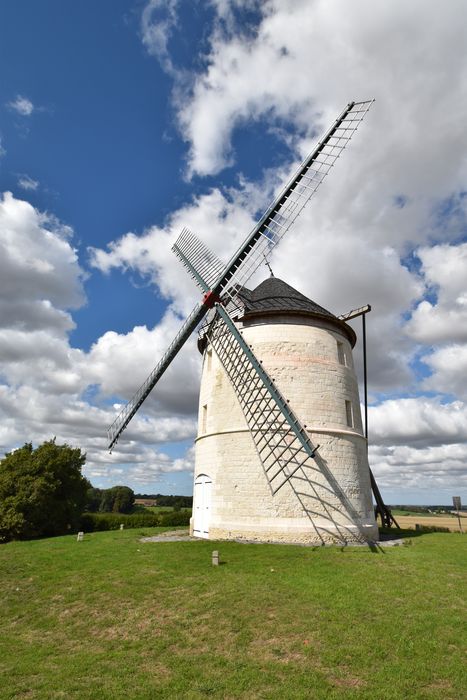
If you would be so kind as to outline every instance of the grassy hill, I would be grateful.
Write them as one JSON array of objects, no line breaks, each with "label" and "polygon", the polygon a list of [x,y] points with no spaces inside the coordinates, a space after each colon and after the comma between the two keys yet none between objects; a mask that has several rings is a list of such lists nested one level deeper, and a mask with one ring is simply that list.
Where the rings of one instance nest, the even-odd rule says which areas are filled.
[{"label": "grassy hill", "polygon": [[[436,533],[417,536],[413,531],[402,546],[374,551],[364,548],[308,548],[285,546],[198,542],[141,543],[138,538],[153,531],[124,530],[90,534],[79,544],[74,536],[29,542],[16,542],[0,546],[1,619],[0,646],[0,698],[105,700],[171,698],[182,699],[221,698],[309,699],[360,698],[375,700],[465,697],[466,680],[465,663],[466,563],[467,535]],[[223,566],[211,567],[211,550],[219,549]]]}]

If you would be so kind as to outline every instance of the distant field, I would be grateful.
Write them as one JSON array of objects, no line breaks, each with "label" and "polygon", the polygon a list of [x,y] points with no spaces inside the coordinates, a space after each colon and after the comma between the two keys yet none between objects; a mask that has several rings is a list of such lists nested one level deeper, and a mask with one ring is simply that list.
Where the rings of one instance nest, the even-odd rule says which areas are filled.
[{"label": "distant field", "polygon": [[[371,550],[365,547],[306,548],[297,546],[253,545],[210,541],[141,543],[138,538],[156,531],[150,529],[92,533],[79,543],[74,536],[0,545],[0,699],[5,700],[151,700],[159,698],[239,700],[353,700],[464,699],[467,680],[466,667],[467,536],[454,533],[406,534],[405,546]],[[211,566],[211,550],[218,548],[223,566]]]},{"label": "distant field", "polygon": [[409,516],[411,515],[421,517],[437,517],[436,514],[431,513],[427,512],[420,512],[407,510],[403,510],[391,507],[391,511],[395,516],[400,515],[405,516]]},{"label": "distant field", "polygon": [[[145,510],[149,512],[157,513],[166,512],[171,512],[174,510],[173,506],[144,506]],[[191,511],[191,508],[187,507],[183,507],[179,510],[186,511]]]},{"label": "distant field", "polygon": [[[459,526],[457,516],[421,514],[407,515],[402,515],[400,511],[393,511],[394,516],[401,528],[415,529],[415,525],[418,523],[424,526],[429,526],[449,528],[453,532],[459,532]],[[467,518],[461,518],[462,526],[464,531],[467,531]]]}]

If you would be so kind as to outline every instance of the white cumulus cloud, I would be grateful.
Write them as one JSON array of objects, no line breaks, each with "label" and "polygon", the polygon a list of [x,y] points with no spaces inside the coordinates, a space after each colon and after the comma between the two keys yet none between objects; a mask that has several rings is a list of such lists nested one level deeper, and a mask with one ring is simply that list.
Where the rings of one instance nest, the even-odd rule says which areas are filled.
[{"label": "white cumulus cloud", "polygon": [[436,301],[423,300],[416,308],[406,329],[409,334],[417,341],[427,344],[433,344],[447,341],[454,342],[458,341],[467,342],[467,243],[455,245],[444,244],[421,248],[416,252],[422,264],[422,272],[427,289],[436,296]]},{"label": "white cumulus cloud", "polygon": [[113,421],[120,407],[109,404],[116,396],[127,400],[156,363],[182,320],[169,310],[160,325],[153,329],[138,327],[128,334],[106,333],[86,352],[69,344],[69,333],[74,327],[71,312],[85,302],[83,283],[85,275],[72,244],[73,231],[54,217],[38,211],[27,202],[5,192],[0,202],[0,451],[5,452],[27,441],[37,444],[56,435],[58,441],[80,446],[87,454],[87,475],[99,474],[106,484],[111,483],[121,465],[125,465],[124,474],[136,484],[143,483],[143,474],[153,485],[167,471],[191,470],[190,456],[172,457],[160,450],[159,445],[193,440],[196,428],[195,417],[199,371],[199,356],[193,340],[163,380],[156,398],[149,401],[127,430],[124,443],[118,444],[111,455],[107,451],[106,427]]}]

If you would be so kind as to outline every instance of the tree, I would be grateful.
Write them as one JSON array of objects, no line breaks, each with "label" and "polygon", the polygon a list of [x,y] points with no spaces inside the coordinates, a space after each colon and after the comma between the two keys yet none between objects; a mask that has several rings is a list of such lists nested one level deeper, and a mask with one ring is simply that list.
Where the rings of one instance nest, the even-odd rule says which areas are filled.
[{"label": "tree", "polygon": [[67,445],[56,445],[54,438],[34,449],[31,443],[27,443],[22,447],[6,455],[0,462],[0,540],[24,539],[62,534],[76,527],[86,501],[86,492],[92,486],[81,473],[86,457],[79,448],[73,448]]},{"label": "tree", "polygon": [[114,499],[112,508],[112,512],[129,513],[132,511],[134,504],[135,497],[132,489],[126,486],[116,486],[110,489],[114,495]]},{"label": "tree", "polygon": [[111,489],[103,489],[102,492],[101,499],[99,507],[99,512],[112,512],[114,499]]},{"label": "tree", "polygon": [[98,488],[90,486],[87,490],[86,497],[85,511],[90,512],[99,512],[100,506],[102,499],[103,491]]},{"label": "tree", "polygon": [[99,512],[113,512],[128,513],[132,511],[133,509],[135,497],[132,489],[126,486],[115,486],[108,489],[102,490],[102,495],[99,508]]}]

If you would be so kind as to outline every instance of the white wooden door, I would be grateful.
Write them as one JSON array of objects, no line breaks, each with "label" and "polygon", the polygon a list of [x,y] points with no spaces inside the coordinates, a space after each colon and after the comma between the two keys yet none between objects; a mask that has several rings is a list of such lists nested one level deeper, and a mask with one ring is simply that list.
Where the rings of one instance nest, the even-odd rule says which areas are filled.
[{"label": "white wooden door", "polygon": [[198,537],[209,538],[209,529],[211,502],[212,480],[208,475],[201,474],[196,478],[194,488],[194,513],[193,534]]}]

